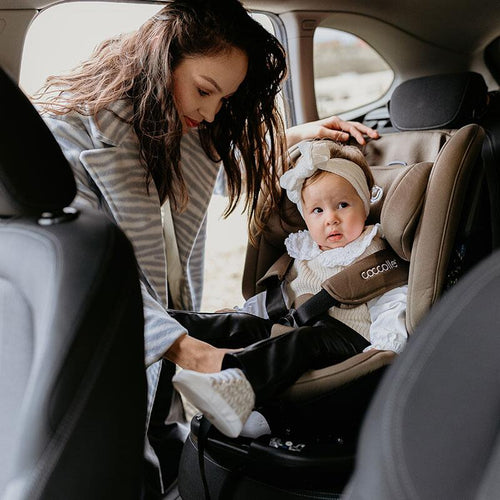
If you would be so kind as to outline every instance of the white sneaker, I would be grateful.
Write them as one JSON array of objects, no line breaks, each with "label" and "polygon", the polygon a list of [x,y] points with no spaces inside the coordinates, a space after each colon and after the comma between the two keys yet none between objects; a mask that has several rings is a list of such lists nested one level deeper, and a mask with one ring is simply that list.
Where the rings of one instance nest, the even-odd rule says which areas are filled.
[{"label": "white sneaker", "polygon": [[198,408],[219,431],[230,437],[237,437],[240,433],[255,404],[255,394],[250,384],[241,370],[233,368],[215,373],[202,373],[183,369],[172,378],[173,386],[186,397],[194,406]]},{"label": "white sneaker", "polygon": [[271,434],[271,429],[267,420],[262,413],[256,411],[252,411],[249,416],[244,425],[241,431],[240,436],[244,437],[253,438],[257,438],[263,435]]}]

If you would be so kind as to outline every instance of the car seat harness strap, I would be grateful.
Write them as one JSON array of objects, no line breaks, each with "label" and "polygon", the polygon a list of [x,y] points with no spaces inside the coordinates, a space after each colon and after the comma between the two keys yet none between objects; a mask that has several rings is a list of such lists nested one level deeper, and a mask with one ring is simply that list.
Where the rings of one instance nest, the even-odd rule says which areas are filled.
[{"label": "car seat harness strap", "polygon": [[289,311],[285,303],[283,294],[284,278],[286,274],[290,269],[293,263],[294,259],[285,253],[276,261],[262,278],[258,281],[257,285],[263,285],[266,289],[266,308],[269,318],[273,321],[277,321]]},{"label": "car seat harness strap", "polygon": [[[270,319],[284,325],[295,327],[304,326],[312,323],[320,315],[326,312],[332,307],[356,307],[392,289],[407,283],[409,263],[400,258],[391,248],[386,248],[370,255],[352,264],[347,268],[324,281],[319,292],[295,309],[287,309],[283,297],[282,289],[284,276],[283,269],[284,261],[277,261],[279,272],[274,266],[259,283],[267,285],[266,305],[271,306],[268,312]],[[290,259],[286,266],[288,270],[293,259]]]}]

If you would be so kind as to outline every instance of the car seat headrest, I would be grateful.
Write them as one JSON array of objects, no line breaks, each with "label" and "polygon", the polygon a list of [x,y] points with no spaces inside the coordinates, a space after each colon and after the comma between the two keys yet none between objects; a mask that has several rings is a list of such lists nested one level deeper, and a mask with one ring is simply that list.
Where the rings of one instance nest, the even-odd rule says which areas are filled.
[{"label": "car seat headrest", "polygon": [[76,195],[76,185],[72,171],[57,142],[39,114],[29,100],[4,70],[0,68],[0,96],[1,101],[0,114],[0,217],[19,215],[38,215],[43,212],[57,212],[70,204]]},{"label": "car seat headrest", "polygon": [[[399,168],[393,170],[393,180],[387,191],[380,214],[380,221],[385,238],[394,251],[403,259],[409,261],[415,234],[417,228],[433,162],[422,162],[410,166]],[[377,183],[377,168],[372,168]]]},{"label": "car seat headrest", "polygon": [[482,75],[474,72],[435,75],[417,78],[403,82],[394,90],[389,104],[390,118],[393,126],[402,131],[425,130],[444,128],[449,129],[458,128],[470,123],[477,122],[486,111],[488,100],[488,90]]}]

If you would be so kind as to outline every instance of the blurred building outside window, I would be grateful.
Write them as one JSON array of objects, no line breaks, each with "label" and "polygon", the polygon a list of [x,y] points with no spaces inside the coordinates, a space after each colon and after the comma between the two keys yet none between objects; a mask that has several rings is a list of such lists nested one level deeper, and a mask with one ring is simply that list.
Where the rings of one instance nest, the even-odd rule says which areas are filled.
[{"label": "blurred building outside window", "polygon": [[315,30],[313,55],[316,101],[319,118],[322,118],[355,109],[378,99],[386,93],[392,83],[394,76],[393,71],[376,51],[361,39],[349,33],[329,28],[320,27]]}]

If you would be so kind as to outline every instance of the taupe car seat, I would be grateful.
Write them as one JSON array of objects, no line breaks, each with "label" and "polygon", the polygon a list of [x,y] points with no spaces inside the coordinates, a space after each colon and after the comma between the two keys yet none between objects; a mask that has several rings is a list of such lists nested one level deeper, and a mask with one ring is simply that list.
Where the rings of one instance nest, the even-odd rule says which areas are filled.
[{"label": "taupe car seat", "polygon": [[[470,113],[464,113],[462,127],[458,129],[418,130],[386,134],[376,141],[370,141],[363,149],[373,172],[377,184],[384,188],[384,196],[372,209],[369,222],[380,221],[388,242],[399,255],[410,261],[407,327],[410,335],[443,292],[449,287],[475,262],[491,251],[491,225],[478,223],[481,214],[490,210],[488,197],[482,197],[484,181],[481,153],[484,131],[476,124],[467,124],[471,119]],[[205,450],[205,474],[212,498],[250,499],[335,498],[352,471],[353,452],[337,424],[348,424],[356,432],[357,418],[362,416],[370,397],[386,367],[393,359],[392,353],[373,351],[360,354],[343,363],[305,374],[282,398],[285,408],[292,408],[294,421],[307,421],[310,428],[328,427],[322,439],[303,442],[293,427],[281,436],[264,436],[256,440],[232,440],[215,433],[209,434]],[[305,227],[295,207],[284,197],[284,217],[274,214],[265,230],[247,250],[243,289],[246,298],[260,291],[258,281],[285,250],[283,240],[291,232]],[[197,466],[197,422],[195,418],[192,424],[193,430],[185,446],[181,463],[179,487],[184,500],[203,498],[203,489]],[[481,92],[477,87],[465,85],[455,98],[456,112],[460,114],[462,105],[469,102],[462,94]],[[391,107],[391,114],[406,104],[397,98]],[[414,122],[416,128],[419,112],[415,109]],[[477,240],[482,245],[472,245]]]},{"label": "taupe car seat", "polygon": [[[473,178],[481,167],[480,153],[484,134],[479,126],[471,124],[457,130],[420,131],[384,135],[378,141],[371,141],[363,148],[372,170],[376,183],[384,189],[384,196],[372,207],[369,222],[380,222],[387,241],[400,257],[410,262],[407,316],[407,328],[410,334],[445,288],[454,282],[464,269],[464,254],[468,240],[492,241],[490,233],[470,235],[477,228],[471,223],[477,211],[475,190],[482,177]],[[249,244],[244,277],[244,295],[250,296],[259,290],[257,283],[265,269],[284,251],[283,241],[288,233],[305,227],[294,205],[285,200],[287,216],[297,223],[287,224],[275,213],[266,231],[258,237],[257,247]],[[287,392],[287,396],[296,399],[307,399],[380,367],[393,359],[392,353],[373,351],[360,354],[338,365],[306,374]],[[454,260],[455,252],[463,258]]]},{"label": "taupe car seat", "polygon": [[32,105],[4,71],[0,69],[0,450],[0,498],[5,500],[62,499],[138,499],[141,494],[146,398],[144,361],[142,303],[135,260],[130,243],[117,227],[93,211],[80,212],[68,208],[77,191],[71,169],[53,137]]}]

